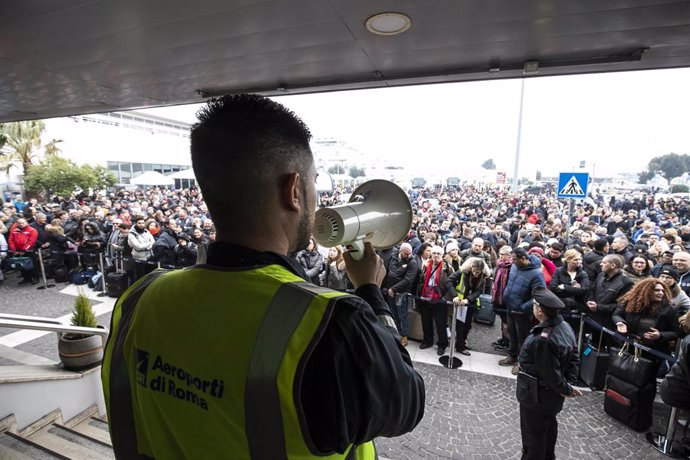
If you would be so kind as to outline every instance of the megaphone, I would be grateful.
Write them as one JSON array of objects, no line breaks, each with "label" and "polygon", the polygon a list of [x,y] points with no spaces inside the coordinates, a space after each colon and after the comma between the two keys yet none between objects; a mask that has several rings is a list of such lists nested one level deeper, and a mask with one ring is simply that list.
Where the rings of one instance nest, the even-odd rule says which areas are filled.
[{"label": "megaphone", "polygon": [[362,184],[354,190],[348,203],[320,209],[316,212],[313,233],[314,238],[321,246],[332,247],[342,244],[349,248],[350,256],[359,261],[363,256],[365,242],[369,242],[377,249],[387,249],[402,241],[407,235],[411,226],[413,215],[411,204],[407,195],[398,185],[386,180],[371,180]]}]

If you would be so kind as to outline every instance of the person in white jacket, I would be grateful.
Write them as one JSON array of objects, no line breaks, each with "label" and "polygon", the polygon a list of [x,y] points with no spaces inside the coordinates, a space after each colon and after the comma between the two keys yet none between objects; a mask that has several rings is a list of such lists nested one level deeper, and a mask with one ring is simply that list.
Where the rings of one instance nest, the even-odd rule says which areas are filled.
[{"label": "person in white jacket", "polygon": [[146,228],[146,220],[142,217],[138,216],[132,229],[129,233],[127,241],[132,250],[132,257],[135,263],[135,281],[142,277],[153,269],[154,265],[149,266],[147,262],[151,254],[151,250],[155,240],[151,234]]}]

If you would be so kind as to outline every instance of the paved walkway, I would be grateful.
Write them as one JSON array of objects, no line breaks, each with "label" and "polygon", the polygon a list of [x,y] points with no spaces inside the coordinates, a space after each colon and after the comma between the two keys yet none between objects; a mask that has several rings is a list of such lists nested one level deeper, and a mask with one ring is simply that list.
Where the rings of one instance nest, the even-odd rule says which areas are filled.
[{"label": "paved walkway", "polygon": [[[435,348],[419,350],[418,343],[411,341],[408,349],[418,371],[424,376],[427,392],[427,405],[424,418],[413,432],[396,438],[375,440],[379,455],[389,459],[519,459],[521,449],[518,406],[515,397],[515,377],[510,374],[510,368],[496,365],[500,357],[489,344],[499,336],[499,322],[493,326],[475,325],[468,340],[474,349],[470,357],[461,356],[464,365],[459,369],[448,369],[439,364]],[[603,392],[587,392],[582,397],[567,400],[563,411],[559,416],[560,429],[557,450],[558,459],[666,459],[647,444],[642,433],[634,432],[611,418],[603,412]],[[35,286],[17,286],[15,274],[8,274],[8,280],[0,285],[0,312],[61,318],[67,323],[78,287],[64,284],[44,290],[37,290]],[[0,378],[3,365],[34,364],[58,361],[56,339],[54,333],[0,329]],[[108,326],[114,299],[92,294],[100,324]],[[655,429],[663,428],[669,409],[658,402],[655,406]]]}]

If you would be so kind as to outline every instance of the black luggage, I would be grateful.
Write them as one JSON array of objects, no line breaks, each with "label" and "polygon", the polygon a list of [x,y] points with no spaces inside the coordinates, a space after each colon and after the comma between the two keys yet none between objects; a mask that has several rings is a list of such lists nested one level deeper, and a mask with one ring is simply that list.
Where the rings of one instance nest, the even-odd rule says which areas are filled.
[{"label": "black luggage", "polygon": [[57,266],[58,266],[57,260],[53,258],[44,258],[43,261],[43,265],[46,279],[53,279],[55,275],[55,271]]},{"label": "black luggage", "polygon": [[652,425],[652,412],[656,389],[655,383],[646,383],[641,386],[634,385],[609,374],[606,379],[606,389],[604,401],[604,408],[605,412],[617,420],[636,431],[645,431]]},{"label": "black luggage", "polygon": [[78,268],[68,271],[68,282],[77,285],[87,285],[91,279],[96,273],[96,271],[88,268],[83,270]]},{"label": "black luggage", "polygon": [[590,344],[586,344],[583,348],[580,363],[580,377],[585,384],[593,390],[600,390],[604,389],[609,361],[610,355],[607,351],[601,349],[601,342],[598,349],[594,347]]},{"label": "black luggage", "polygon": [[105,277],[106,287],[106,292],[109,297],[114,297],[116,298],[123,294],[129,285],[129,278],[127,273],[123,269],[122,251],[118,251],[115,258],[115,272],[108,273]]},{"label": "black luggage", "polygon": [[67,273],[68,275],[68,270],[66,266],[62,265],[60,265],[55,268],[54,275],[54,279],[56,283],[60,283],[67,282],[68,278]]},{"label": "black luggage", "polygon": [[127,273],[121,272],[123,273],[114,272],[106,275],[106,285],[107,295],[111,297],[119,297],[128,287],[128,277]]},{"label": "black luggage", "polygon": [[474,316],[474,321],[478,323],[485,324],[492,326],[494,325],[496,317],[493,307],[492,297],[488,294],[483,294],[479,296],[480,307]]}]

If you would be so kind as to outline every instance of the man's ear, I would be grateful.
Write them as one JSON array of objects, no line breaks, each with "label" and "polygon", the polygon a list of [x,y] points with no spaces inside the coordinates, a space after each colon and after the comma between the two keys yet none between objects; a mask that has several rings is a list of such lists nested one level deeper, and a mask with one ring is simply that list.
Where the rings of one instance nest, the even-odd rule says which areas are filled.
[{"label": "man's ear", "polygon": [[301,178],[298,172],[294,172],[284,176],[282,191],[282,203],[287,209],[299,212],[301,208],[300,198],[301,192]]}]

